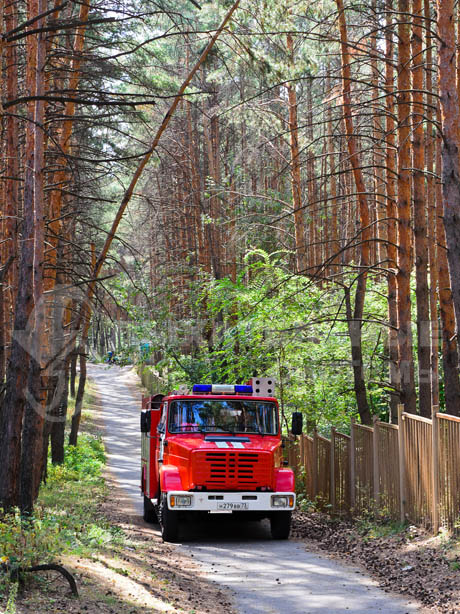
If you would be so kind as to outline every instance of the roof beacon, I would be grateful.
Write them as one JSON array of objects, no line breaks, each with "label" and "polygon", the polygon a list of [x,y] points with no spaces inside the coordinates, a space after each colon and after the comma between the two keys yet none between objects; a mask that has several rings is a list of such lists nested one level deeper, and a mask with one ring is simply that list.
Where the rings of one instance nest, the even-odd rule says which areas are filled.
[{"label": "roof beacon", "polygon": [[193,387],[193,394],[211,393],[214,394],[241,394],[252,395],[253,391],[252,386],[248,385],[239,385],[217,384],[195,384]]}]

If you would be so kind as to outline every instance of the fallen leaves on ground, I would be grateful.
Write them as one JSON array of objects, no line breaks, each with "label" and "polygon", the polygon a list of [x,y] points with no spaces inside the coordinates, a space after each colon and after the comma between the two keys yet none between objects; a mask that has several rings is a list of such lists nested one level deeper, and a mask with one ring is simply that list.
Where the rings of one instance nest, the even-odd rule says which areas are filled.
[{"label": "fallen leaves on ground", "polygon": [[438,614],[460,614],[460,553],[458,543],[446,536],[433,537],[422,529],[411,526],[379,537],[379,527],[370,523],[360,523],[345,519],[333,519],[326,515],[316,512],[303,512],[297,511],[294,516],[292,537],[308,541],[309,546],[316,547],[336,556],[345,557],[362,566],[378,580],[381,587],[388,591],[397,592],[413,597],[423,604],[429,611]]}]

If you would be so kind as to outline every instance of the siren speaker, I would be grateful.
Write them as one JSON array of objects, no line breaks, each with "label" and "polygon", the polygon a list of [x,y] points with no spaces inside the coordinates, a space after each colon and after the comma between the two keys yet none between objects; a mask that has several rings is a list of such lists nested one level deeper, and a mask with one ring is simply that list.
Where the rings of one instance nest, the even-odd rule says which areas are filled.
[{"label": "siren speaker", "polygon": [[275,382],[274,378],[268,377],[253,377],[250,381],[253,388],[253,396],[271,397],[275,395]]}]

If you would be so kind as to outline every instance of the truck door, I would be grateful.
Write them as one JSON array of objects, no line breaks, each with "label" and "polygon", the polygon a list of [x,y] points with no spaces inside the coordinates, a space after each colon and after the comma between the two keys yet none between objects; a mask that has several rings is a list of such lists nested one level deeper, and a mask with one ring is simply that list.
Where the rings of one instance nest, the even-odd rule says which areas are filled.
[{"label": "truck door", "polygon": [[158,471],[157,467],[158,435],[158,425],[160,421],[162,410],[162,406],[161,399],[164,395],[155,395],[149,398],[143,398],[142,402],[143,408],[141,420],[141,428],[142,434],[141,438],[142,446],[142,489],[145,495],[151,498],[156,498],[158,490]]},{"label": "truck door", "polygon": [[157,433],[158,431],[159,444],[157,449],[156,464],[159,471],[158,465],[163,462],[164,449],[164,445],[166,436],[166,429],[167,409],[168,403],[164,402],[162,406],[162,411],[160,420],[158,426]]}]

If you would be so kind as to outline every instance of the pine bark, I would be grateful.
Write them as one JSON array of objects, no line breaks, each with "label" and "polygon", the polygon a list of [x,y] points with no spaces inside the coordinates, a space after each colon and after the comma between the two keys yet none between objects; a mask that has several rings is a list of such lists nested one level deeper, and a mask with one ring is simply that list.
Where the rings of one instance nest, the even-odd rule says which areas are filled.
[{"label": "pine bark", "polygon": [[394,112],[395,114],[394,73],[393,63],[394,49],[393,35],[391,27],[392,22],[393,0],[387,0],[386,7],[385,56],[385,85],[387,110],[386,117],[386,150],[385,154],[386,172],[386,206],[387,228],[388,288],[388,307],[389,329],[388,335],[390,383],[391,387],[390,398],[390,410],[393,423],[397,420],[397,406],[400,400],[400,377],[398,363],[398,334],[397,285],[396,281],[397,267],[397,228],[396,221],[397,217],[396,196],[396,146]]},{"label": "pine bark", "polygon": [[343,98],[343,109],[348,152],[358,198],[358,206],[361,231],[360,262],[360,270],[356,284],[354,308],[352,314],[348,291],[346,292],[348,325],[351,344],[354,381],[354,387],[361,421],[365,424],[371,424],[372,420],[366,392],[362,351],[362,325],[367,277],[370,264],[370,225],[369,207],[366,194],[366,189],[360,162],[354,129],[352,114],[351,87],[351,69],[346,20],[342,0],[336,0],[339,16],[340,41],[341,51]]},{"label": "pine bark", "polygon": [[[43,432],[45,413],[45,404],[41,376],[42,372],[41,363],[43,348],[45,344],[45,312],[43,296],[43,274],[45,241],[44,170],[44,128],[45,112],[43,99],[31,103],[34,124],[26,129],[32,131],[31,140],[33,148],[31,155],[32,169],[26,169],[26,174],[32,172],[33,191],[34,245],[33,272],[33,295],[34,305],[32,339],[32,350],[29,365],[27,399],[25,406],[22,439],[20,485],[20,506],[22,511],[31,511],[38,494],[43,465]],[[44,32],[29,37],[28,43],[30,70],[28,81],[29,91],[33,91],[38,98],[44,95],[46,43]],[[45,12],[45,0],[29,0],[30,18],[34,18]],[[38,28],[43,28],[44,19],[37,21]],[[36,56],[35,62],[31,62],[32,54]]]},{"label": "pine bark", "polygon": [[431,335],[431,404],[439,406],[439,335],[438,312],[438,268],[437,245],[437,234],[436,227],[437,223],[436,208],[437,190],[434,177],[435,161],[434,108],[436,104],[435,99],[431,94],[433,89],[432,68],[433,61],[430,4],[430,0],[424,0],[425,31],[426,41],[426,80],[427,104],[426,108],[427,126],[425,156],[426,170],[428,218],[428,246],[430,281],[429,297],[430,303]]},{"label": "pine bark", "polygon": [[[35,378],[37,373],[37,360],[31,361],[29,352],[32,339],[34,299],[37,293],[34,287],[35,242],[36,237],[35,228],[34,191],[35,147],[34,102],[27,105],[27,114],[23,200],[22,246],[19,266],[18,291],[16,295],[14,325],[15,334],[12,339],[10,360],[8,364],[5,395],[0,420],[0,507],[7,509],[21,504],[21,452],[23,419],[28,391],[30,386],[29,377]],[[26,69],[26,81],[31,91],[35,92],[37,52],[36,38],[30,35],[27,42],[28,58]],[[36,6],[31,3],[30,10],[32,14],[36,14]],[[30,425],[25,425],[26,431]]]},{"label": "pine bark", "polygon": [[[304,213],[302,206],[301,173],[301,169],[299,156],[298,131],[297,106],[297,97],[295,86],[291,82],[285,85],[288,95],[289,117],[288,124],[289,128],[290,146],[291,180],[291,186],[293,207],[295,236],[296,258],[296,268],[298,273],[306,274],[308,266],[306,252],[306,239]],[[292,34],[287,33],[287,51],[290,65],[294,67],[294,47]]]},{"label": "pine bark", "polygon": [[456,82],[456,43],[453,0],[437,0],[437,20],[439,41],[438,58],[439,92],[441,107],[441,126],[443,139],[442,158],[442,180],[444,204],[443,213],[452,295],[458,331],[460,319],[460,200],[459,133],[460,117],[459,100]]},{"label": "pine bark", "polygon": [[[445,233],[443,221],[443,202],[442,187],[439,183],[436,188],[436,224],[438,279],[439,308],[442,330],[442,360],[444,376],[444,391],[446,410],[450,415],[459,415],[460,401],[459,363],[458,342],[455,332],[455,315],[450,284]],[[436,173],[439,177],[442,173],[441,135],[439,132],[436,144]],[[439,109],[438,116],[438,124],[441,120]]]},{"label": "pine bark", "polygon": [[407,412],[416,413],[416,398],[413,353],[412,345],[410,284],[412,265],[411,193],[411,170],[410,119],[410,28],[408,17],[410,10],[409,0],[399,0],[398,7],[399,12],[398,25],[398,133],[398,196],[397,200],[398,216],[398,264],[397,283],[399,367],[401,378],[401,401],[404,405]]},{"label": "pine bark", "polygon": [[84,346],[80,346],[78,351],[80,358],[80,373],[74,411],[71,422],[71,430],[69,436],[69,445],[77,446],[78,436],[81,419],[82,408],[87,375],[85,350]]},{"label": "pine bark", "polygon": [[415,252],[417,331],[418,375],[419,393],[419,409],[422,416],[431,417],[431,360],[430,323],[428,273],[428,262],[426,193],[424,171],[425,167],[424,130],[425,111],[423,97],[423,54],[422,50],[423,36],[423,13],[422,0],[413,0],[412,13],[413,20],[411,46],[412,56],[412,78],[413,90],[412,94],[413,120],[412,140],[413,156],[413,197]]}]

